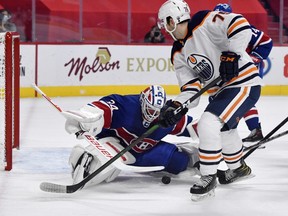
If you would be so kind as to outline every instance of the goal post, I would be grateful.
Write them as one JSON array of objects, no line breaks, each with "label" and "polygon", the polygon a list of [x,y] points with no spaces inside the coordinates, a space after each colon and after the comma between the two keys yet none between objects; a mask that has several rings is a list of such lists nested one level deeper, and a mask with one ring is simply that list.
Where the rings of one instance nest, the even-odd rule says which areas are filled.
[{"label": "goal post", "polygon": [[20,45],[20,38],[18,32],[5,32],[0,34],[0,169],[8,171],[12,169],[12,148],[19,148],[20,137],[19,133],[20,129],[19,127],[20,121],[19,117],[20,113]]}]

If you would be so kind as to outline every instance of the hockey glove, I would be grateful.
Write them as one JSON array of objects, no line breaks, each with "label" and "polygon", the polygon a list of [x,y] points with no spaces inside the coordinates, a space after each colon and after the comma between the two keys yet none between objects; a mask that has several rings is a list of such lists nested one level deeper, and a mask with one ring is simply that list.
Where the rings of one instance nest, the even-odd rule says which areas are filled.
[{"label": "hockey glove", "polygon": [[226,82],[237,76],[238,76],[239,70],[238,65],[238,61],[240,57],[240,56],[233,52],[222,52],[222,54],[220,58],[220,66],[219,70],[222,81]]},{"label": "hockey glove", "polygon": [[66,111],[62,113],[65,116],[66,120],[65,127],[66,131],[70,134],[75,133],[78,140],[84,138],[80,135],[83,133],[77,133],[80,132],[87,131],[91,133],[91,134],[95,136],[99,133],[100,133],[103,127],[104,123],[103,115],[104,111],[95,106],[87,105],[83,106],[80,110],[78,110]]},{"label": "hockey glove", "polygon": [[174,126],[179,121],[180,121],[183,116],[188,112],[188,108],[185,108],[183,109],[175,115],[174,112],[177,108],[181,106],[181,104],[180,103],[176,101],[168,100],[162,109],[159,117],[159,125],[164,128],[171,127],[169,126]]},{"label": "hockey glove", "polygon": [[262,63],[263,59],[257,52],[252,51],[251,54],[249,54],[254,63],[257,67],[258,69],[261,63]]}]

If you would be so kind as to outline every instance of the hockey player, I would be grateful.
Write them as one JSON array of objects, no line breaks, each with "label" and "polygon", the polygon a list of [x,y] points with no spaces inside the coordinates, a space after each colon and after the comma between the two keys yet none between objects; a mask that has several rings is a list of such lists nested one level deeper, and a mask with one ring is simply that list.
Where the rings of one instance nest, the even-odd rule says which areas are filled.
[{"label": "hockey player", "polygon": [[[181,115],[174,115],[174,110],[198,92],[202,86],[206,85],[220,76],[222,80],[207,91],[212,97],[198,123],[200,171],[202,176],[191,188],[192,200],[197,200],[213,194],[217,183],[217,168],[223,157],[229,169],[218,174],[218,181],[222,184],[228,184],[242,178],[249,177],[252,169],[242,160],[243,150],[243,145],[237,131],[238,122],[255,104],[259,98],[262,82],[257,69],[246,50],[252,34],[248,21],[241,14],[224,13],[213,11],[198,11],[190,20],[190,10],[188,4],[182,0],[167,0],[160,8],[158,14],[158,27],[166,30],[175,41],[173,45],[171,59],[174,66],[181,92],[175,99],[168,108],[162,111],[159,117],[162,127],[169,127],[181,119]],[[196,107],[199,102],[199,98],[191,103],[188,108]]]},{"label": "hockey player", "polygon": [[[264,63],[263,60],[267,59],[270,53],[273,46],[272,39],[266,34],[262,31],[251,25],[252,35],[251,39],[248,46],[246,50],[259,70],[260,77],[262,78],[263,76]],[[263,137],[262,131],[257,108],[255,106],[244,115],[245,122],[248,128],[251,132],[249,136],[241,140],[244,142],[253,142],[261,140]],[[215,6],[214,11],[220,11],[228,13],[232,13],[232,9],[230,5],[225,3],[225,4],[220,3]]]},{"label": "hockey player", "polygon": [[[98,142],[110,151],[116,154],[145,132],[151,126],[157,121],[161,108],[166,104],[166,94],[163,88],[158,85],[153,85],[136,95],[120,95],[114,94],[103,97],[96,101],[89,103],[78,110],[69,112],[85,118],[86,122],[80,122],[76,119],[72,118],[67,120],[65,126],[66,131],[71,134],[81,131],[88,131],[97,138]],[[192,126],[192,117],[185,114],[175,126],[171,126],[167,128],[160,128],[130,150],[121,157],[123,163],[138,166],[165,166],[164,171],[174,174],[178,174],[186,169],[188,165],[192,165],[197,161],[198,155],[196,148],[186,146],[180,149],[176,145],[160,140],[169,134],[180,136],[197,137]],[[73,149],[69,161],[72,167],[72,175],[74,183],[78,183],[89,174],[94,171],[106,162],[101,160],[95,153],[94,147],[87,143],[87,146],[81,145],[76,145]],[[121,171],[111,164],[88,183],[93,184],[97,184],[103,181],[109,182],[116,178]]]}]

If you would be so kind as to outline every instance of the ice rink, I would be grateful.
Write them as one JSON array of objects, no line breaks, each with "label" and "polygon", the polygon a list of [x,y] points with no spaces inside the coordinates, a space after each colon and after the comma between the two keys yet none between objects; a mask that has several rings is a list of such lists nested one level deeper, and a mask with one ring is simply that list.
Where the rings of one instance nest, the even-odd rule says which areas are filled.
[{"label": "ice rink", "polygon": [[[282,137],[266,144],[266,148],[257,150],[247,158],[246,162],[251,168],[256,177],[228,185],[218,185],[215,197],[199,202],[191,201],[189,192],[190,188],[197,177],[186,174],[177,179],[173,179],[169,185],[162,184],[160,178],[142,174],[128,173],[122,173],[114,182],[105,183],[70,194],[54,194],[41,191],[39,186],[42,181],[65,184],[72,184],[68,159],[71,147],[80,142],[86,142],[78,140],[72,135],[67,134],[64,129],[65,119],[42,98],[27,98],[21,100],[21,149],[13,151],[14,164],[11,172],[0,171],[0,216],[90,216],[94,215],[105,216],[186,216],[228,215],[233,216],[253,215],[270,216],[286,216],[288,209],[288,135]],[[262,96],[257,104],[261,120],[264,136],[268,133],[277,125],[288,116],[288,97],[274,97]],[[64,98],[51,98],[65,110],[69,110],[78,108],[97,97],[68,97]],[[207,102],[207,96],[202,96],[199,107],[188,111],[196,118],[200,116]],[[239,130],[241,137],[247,136],[249,132],[243,120],[240,121]],[[288,129],[287,122],[276,134]],[[174,138],[170,138],[172,142]]]}]

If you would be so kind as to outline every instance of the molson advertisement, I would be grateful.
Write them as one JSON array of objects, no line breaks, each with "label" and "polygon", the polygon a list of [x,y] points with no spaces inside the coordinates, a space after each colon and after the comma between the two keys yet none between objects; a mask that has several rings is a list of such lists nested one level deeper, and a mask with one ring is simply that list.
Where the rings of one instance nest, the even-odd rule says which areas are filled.
[{"label": "molson advertisement", "polygon": [[105,85],[143,85],[160,84],[173,85],[177,84],[169,56],[170,52],[170,47],[140,46],[126,46],[82,45],[50,45],[40,46],[39,44],[38,51],[39,58],[38,67],[38,81],[39,85],[54,86]]},{"label": "molson advertisement", "polygon": [[[168,94],[179,94],[179,89],[176,76],[170,60],[171,46],[165,45],[158,46],[154,45],[150,45],[146,46],[142,45],[137,46],[131,45],[99,45],[79,44],[67,45],[59,44],[55,45],[47,44],[40,44],[36,45],[21,45],[21,97],[32,97],[36,94],[31,87],[31,83],[35,83],[40,87],[44,88],[52,96],[69,96],[92,95],[101,95],[113,93],[125,94],[132,93],[138,93],[146,86],[154,84],[163,85]],[[265,60],[262,68],[264,76],[263,78],[265,85],[261,93],[268,95],[288,95],[288,47],[274,47],[271,52],[269,59]]]}]

